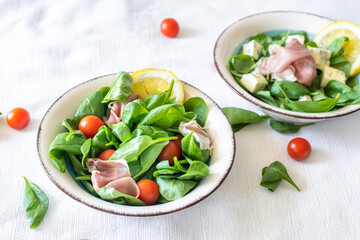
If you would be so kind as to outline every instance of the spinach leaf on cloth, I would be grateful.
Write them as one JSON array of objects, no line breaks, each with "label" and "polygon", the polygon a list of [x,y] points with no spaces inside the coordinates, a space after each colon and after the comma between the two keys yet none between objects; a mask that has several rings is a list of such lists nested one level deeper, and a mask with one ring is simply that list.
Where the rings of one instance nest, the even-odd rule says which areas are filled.
[{"label": "spinach leaf on cloth", "polygon": [[269,117],[266,115],[258,115],[257,113],[247,110],[239,108],[233,107],[224,107],[222,109],[227,117],[231,125],[234,132],[238,132],[239,131],[246,126],[253,123],[258,123]]},{"label": "spinach leaf on cloth", "polygon": [[112,187],[101,187],[97,192],[98,195],[103,199],[112,202],[125,205],[140,206],[146,206],[146,204],[142,201],[139,199],[129,195],[122,193],[118,191]]},{"label": "spinach leaf on cloth", "polygon": [[196,115],[196,121],[203,127],[205,124],[207,118],[208,110],[207,104],[205,102],[201,97],[194,97],[187,99],[184,103],[185,111],[188,112],[194,112]]},{"label": "spinach leaf on cloth", "polygon": [[45,216],[46,213],[48,209],[49,203],[48,197],[46,195],[38,186],[30,181],[28,181],[26,177],[23,177],[25,181],[25,191],[24,196],[23,203],[25,210],[25,214],[28,221],[31,229],[36,228],[41,222]]},{"label": "spinach leaf on cloth", "polygon": [[128,97],[131,91],[133,83],[133,80],[130,74],[126,72],[120,72],[116,75],[116,79],[114,84],[112,87],[103,99],[101,103],[106,103],[110,101],[114,101],[117,100],[121,103],[124,103],[125,101]]},{"label": "spinach leaf on cloth", "polygon": [[268,189],[273,192],[277,187],[279,184],[281,180],[285,180],[295,187],[298,191],[300,191],[299,187],[295,184],[288,174],[286,169],[284,165],[280,162],[279,161],[275,161],[267,167],[262,168],[262,179],[260,185]]},{"label": "spinach leaf on cloth", "polygon": [[64,172],[65,172],[66,168],[64,161],[64,156],[65,152],[76,154],[82,154],[81,149],[81,147],[86,140],[86,137],[82,135],[72,135],[67,141],[66,139],[69,133],[65,132],[57,135],[51,144],[48,153],[50,158],[52,162],[59,171]]},{"label": "spinach leaf on cloth", "polygon": [[156,179],[156,183],[158,184],[160,193],[162,197],[164,197],[166,200],[171,201],[181,198],[193,188],[197,185],[197,181],[187,180],[167,179],[166,179],[158,177]]},{"label": "spinach leaf on cloth", "polygon": [[104,116],[105,112],[105,106],[102,102],[103,96],[101,92],[99,91],[95,91],[95,92],[88,95],[80,105],[75,114],[75,118],[80,119],[88,115],[95,115],[101,119]]},{"label": "spinach leaf on cloth", "polygon": [[301,128],[307,126],[315,124],[313,123],[305,124],[299,125],[301,124],[296,124],[279,121],[272,119],[270,119],[270,126],[275,130],[280,133],[297,133]]}]

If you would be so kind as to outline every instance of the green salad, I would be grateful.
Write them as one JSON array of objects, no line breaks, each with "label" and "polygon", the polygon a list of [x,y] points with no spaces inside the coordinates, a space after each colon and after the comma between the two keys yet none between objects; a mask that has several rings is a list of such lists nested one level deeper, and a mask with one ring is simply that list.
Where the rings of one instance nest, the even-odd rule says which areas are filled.
[{"label": "green salad", "polygon": [[350,76],[351,70],[351,63],[343,57],[345,46],[349,40],[348,36],[343,36],[336,39],[327,46],[318,46],[315,42],[310,40],[306,32],[300,31],[292,33],[289,31],[279,31],[271,36],[265,33],[258,33],[252,36],[242,45],[241,52],[242,54],[231,57],[228,63],[228,68],[231,73],[240,86],[255,97],[270,105],[291,111],[315,113],[332,111],[353,104],[358,104],[360,101],[360,87],[355,76]]},{"label": "green salad", "polygon": [[208,108],[204,100],[198,96],[187,99],[183,104],[176,104],[176,97],[171,97],[173,88],[174,79],[166,91],[158,93],[152,92],[142,99],[138,94],[131,92],[133,83],[131,75],[126,72],[119,72],[114,79],[115,83],[111,88],[105,86],[87,96],[79,106],[73,118],[65,119],[61,122],[65,131],[56,136],[49,149],[49,157],[58,170],[64,173],[67,169],[75,180],[92,195],[117,204],[141,206],[172,201],[182,197],[195,187],[201,179],[209,175],[209,169],[208,165],[211,153],[210,138],[203,128],[207,118]]}]

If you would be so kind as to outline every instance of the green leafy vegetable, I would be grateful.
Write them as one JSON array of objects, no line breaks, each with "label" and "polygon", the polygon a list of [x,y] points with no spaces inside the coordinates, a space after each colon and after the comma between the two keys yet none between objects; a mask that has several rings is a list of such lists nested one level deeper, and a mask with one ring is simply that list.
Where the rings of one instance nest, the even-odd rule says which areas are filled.
[{"label": "green leafy vegetable", "polygon": [[270,126],[275,130],[280,133],[297,133],[302,127],[306,126],[313,125],[313,123],[308,124],[296,125],[292,123],[288,123],[280,121],[277,121],[273,119],[270,119]]},{"label": "green leafy vegetable", "polygon": [[279,104],[277,102],[270,93],[270,91],[259,91],[253,94],[255,95],[255,96],[261,100],[273,106],[278,107],[279,107]]},{"label": "green leafy vegetable", "polygon": [[299,191],[300,191],[299,187],[295,184],[288,174],[286,169],[284,165],[280,162],[279,161],[275,161],[267,167],[262,168],[262,179],[260,185],[268,189],[273,192],[277,187],[282,179],[288,182],[292,185]]},{"label": "green leafy vegetable", "polygon": [[112,87],[104,98],[103,97],[102,103],[106,103],[110,101],[114,101],[117,100],[121,103],[124,103],[125,101],[128,97],[130,93],[132,88],[133,80],[130,74],[126,72],[119,72],[116,76],[115,84]]},{"label": "green leafy vegetable", "polygon": [[333,109],[337,103],[338,100],[340,96],[340,94],[338,94],[335,98],[331,98],[324,100],[316,102],[317,101],[293,101],[287,98],[285,99],[285,103],[287,107],[294,111],[301,112],[318,113],[323,112],[327,112]]},{"label": "green leafy vegetable", "polygon": [[86,97],[77,110],[75,114],[75,118],[80,119],[88,115],[95,115],[101,119],[104,115],[105,111],[105,105],[101,102],[103,98],[103,94],[99,91],[95,91],[97,92],[92,93]]},{"label": "green leafy vegetable", "polygon": [[347,85],[339,81],[335,80],[332,80],[326,85],[325,89],[326,95],[332,98],[337,97],[335,96],[339,93],[341,94],[343,93],[351,90],[351,88]]},{"label": "green leafy vegetable", "polygon": [[209,172],[209,168],[204,162],[198,161],[194,161],[190,164],[189,168],[186,173],[178,177],[177,179],[182,180],[186,180],[184,179],[190,180],[190,179],[194,180],[198,180],[208,176],[210,171]]},{"label": "green leafy vegetable", "polygon": [[91,149],[92,143],[92,139],[90,138],[86,140],[81,147],[81,152],[83,156],[82,159],[82,166],[86,167],[85,166],[85,160],[87,157]]},{"label": "green leafy vegetable", "polygon": [[130,140],[131,136],[131,132],[129,127],[128,127],[126,123],[122,122],[119,122],[119,123],[111,125],[108,126],[112,129],[112,133],[122,142],[125,142],[129,140]]},{"label": "green leafy vegetable", "polygon": [[[153,109],[162,105],[166,104],[170,98],[172,91],[174,83],[174,80],[172,80],[170,85],[168,89],[164,92],[154,95],[152,94],[154,93],[150,93],[150,96],[145,98],[144,104],[145,102],[146,107],[149,111]],[[152,95],[154,96],[151,96]]]},{"label": "green leafy vegetable", "polygon": [[339,53],[342,48],[344,44],[345,43],[349,41],[349,38],[345,36],[341,37],[340,37],[336,39],[328,46],[328,50],[331,50],[332,52],[332,57],[333,57]]},{"label": "green leafy vegetable", "polygon": [[309,40],[308,36],[306,32],[301,30],[302,31],[298,31],[290,35],[300,35],[304,36],[304,42],[308,42]]},{"label": "green leafy vegetable", "polygon": [[194,136],[194,132],[192,131],[191,133],[182,138],[181,143],[183,155],[188,157],[194,160],[203,161],[207,161],[208,159],[207,157],[206,160],[200,148],[200,145]]},{"label": "green leafy vegetable", "polygon": [[62,122],[62,126],[68,129],[69,132],[66,139],[67,140],[74,134],[78,134],[83,135],[82,131],[78,130],[75,130],[78,128],[79,120],[79,119],[74,118],[72,119],[64,119]]},{"label": "green leafy vegetable", "polygon": [[138,101],[132,101],[126,105],[122,113],[122,121],[130,127],[135,123],[137,123],[141,121],[149,112],[143,104],[142,102]]},{"label": "green leafy vegetable", "polygon": [[275,83],[277,84],[273,84],[270,91],[272,95],[279,97],[285,97],[285,96],[279,88],[281,88],[286,94],[289,99],[293,99],[297,100],[298,99],[302,96],[306,95],[310,92],[309,91],[307,88],[300,84],[296,82],[286,81],[280,81],[276,80]]},{"label": "green leafy vegetable", "polygon": [[249,38],[250,42],[252,40],[254,40],[260,44],[261,45],[263,45],[267,43],[271,43],[273,41],[272,38],[267,35],[268,34],[262,33],[258,33],[254,35]]},{"label": "green leafy vegetable", "polygon": [[308,46],[318,48],[318,45],[313,41],[309,41],[305,42],[304,46],[307,47]]},{"label": "green leafy vegetable", "polygon": [[255,63],[249,55],[236,55],[230,59],[228,64],[229,68],[229,69],[234,70],[238,73],[245,74],[250,72],[254,69]]},{"label": "green leafy vegetable", "polygon": [[26,177],[23,177],[25,181],[25,190],[23,204],[25,209],[25,213],[26,217],[29,222],[30,226],[31,229],[36,228],[41,222],[45,216],[46,213],[48,209],[49,203],[49,201],[45,193],[35,184],[30,181],[28,181]]},{"label": "green leafy vegetable", "polygon": [[167,179],[166,179],[158,177],[156,179],[157,185],[158,183],[160,193],[166,200],[171,201],[181,198],[193,188],[197,185],[197,181],[187,180]]},{"label": "green leafy vegetable", "polygon": [[254,123],[258,123],[262,121],[269,116],[265,115],[258,115],[257,113],[239,108],[231,107],[224,107],[226,108],[222,108],[230,123],[234,132],[240,131],[241,129],[250,124]]},{"label": "green leafy vegetable", "polygon": [[332,67],[336,69],[340,70],[344,72],[346,77],[349,77],[351,70],[351,63],[344,58],[340,56],[336,55],[337,56],[332,57],[330,61],[330,67]]},{"label": "green leafy vegetable", "polygon": [[134,197],[120,192],[116,190],[112,187],[101,187],[97,192],[97,193],[102,199],[110,201],[116,203],[125,205],[140,206],[145,206],[146,204],[139,199]]},{"label": "green leafy vegetable", "polygon": [[184,103],[185,111],[188,112],[194,112],[196,115],[196,121],[203,127],[205,124],[207,118],[208,110],[207,104],[205,102],[202,98],[198,97],[194,97],[187,99]]},{"label": "green leafy vegetable", "polygon": [[165,129],[169,128],[175,124],[180,122],[184,119],[183,115],[185,114],[185,109],[183,105],[179,104],[167,104],[160,106],[150,111],[143,119],[139,124],[144,125],[149,125],[159,127]]}]

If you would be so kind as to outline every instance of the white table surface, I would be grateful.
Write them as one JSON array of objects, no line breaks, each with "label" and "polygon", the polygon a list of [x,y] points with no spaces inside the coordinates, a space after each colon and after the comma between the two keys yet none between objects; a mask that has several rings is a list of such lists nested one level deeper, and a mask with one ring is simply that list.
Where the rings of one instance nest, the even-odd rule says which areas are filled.
[{"label": "white table surface", "polygon": [[[200,0],[174,1],[81,1],[77,0],[57,1],[9,1],[0,2],[0,110],[5,115],[14,107],[21,106],[29,110],[31,117],[30,125],[22,131],[14,131],[7,126],[4,115],[0,118],[0,151],[1,155],[0,180],[0,239],[7,239],[234,239],[360,239],[360,147],[359,143],[360,127],[360,112],[340,119],[323,122],[306,128],[297,134],[282,135],[272,130],[266,123],[250,126],[236,134],[237,153],[234,165],[227,179],[218,190],[199,204],[179,212],[163,216],[144,218],[117,216],[98,211],[78,203],[63,193],[50,181],[41,167],[36,148],[36,136],[40,120],[50,105],[63,93],[75,85],[94,77],[123,70],[131,71],[151,67],[171,70],[180,78],[203,90],[221,106],[235,106],[260,111],[235,94],[222,80],[216,72],[213,61],[213,47],[218,36],[226,26],[244,16],[262,11],[279,10],[293,10],[311,12],[335,19],[360,23],[360,2],[356,0],[332,1],[299,0],[219,1]],[[29,229],[22,206],[24,183],[21,176],[26,176],[32,181],[38,184],[49,197],[50,207],[41,225],[34,230]],[[259,186],[262,168],[276,160],[283,162],[294,181],[302,188],[300,193],[283,181],[274,194]],[[313,148],[313,154],[304,163],[291,160],[286,151],[288,141],[297,136],[302,136],[309,140]],[[165,38],[159,31],[160,22],[167,17],[174,17],[180,24],[182,30],[176,39]]]}]

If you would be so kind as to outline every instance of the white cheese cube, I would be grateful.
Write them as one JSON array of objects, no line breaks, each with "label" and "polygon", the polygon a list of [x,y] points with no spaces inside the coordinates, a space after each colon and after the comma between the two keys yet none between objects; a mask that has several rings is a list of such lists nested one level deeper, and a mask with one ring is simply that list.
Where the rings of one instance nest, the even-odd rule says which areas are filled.
[{"label": "white cheese cube", "polygon": [[322,48],[316,48],[308,46],[307,48],[313,57],[315,61],[317,69],[324,70],[324,67],[330,65],[330,60],[332,51]]},{"label": "white cheese cube", "polygon": [[273,55],[274,51],[274,46],[281,46],[278,44],[270,44],[268,47],[268,51],[270,55]]},{"label": "white cheese cube", "polygon": [[304,45],[305,39],[306,38],[302,35],[289,35],[286,40],[285,44],[287,45],[292,39],[296,39],[297,40],[303,45]]},{"label": "white cheese cube", "polygon": [[342,71],[331,67],[325,66],[322,74],[321,83],[321,87],[326,87],[329,81],[333,80],[337,80],[344,83],[346,82],[346,77],[344,72]]},{"label": "white cheese cube", "polygon": [[312,101],[312,100],[311,96],[307,95],[300,97],[298,101]]},{"label": "white cheese cube", "polygon": [[242,85],[252,93],[263,90],[266,86],[268,83],[266,79],[260,74],[254,71],[252,73],[246,74],[243,75],[240,81]]},{"label": "white cheese cube", "polygon": [[243,53],[244,55],[248,55],[252,57],[255,60],[259,59],[260,55],[261,55],[262,45],[261,45],[254,40],[251,41],[243,45]]},{"label": "white cheese cube", "polygon": [[271,74],[271,79],[276,79],[282,81],[290,81],[294,82],[297,81],[297,77],[293,74],[295,74],[295,68],[291,66],[287,68],[282,72],[279,73],[275,73]]}]

